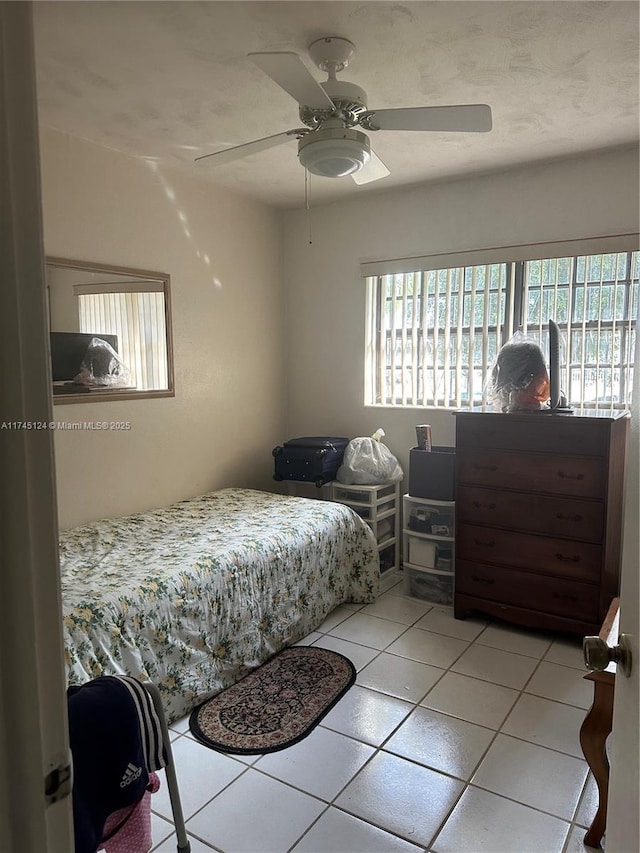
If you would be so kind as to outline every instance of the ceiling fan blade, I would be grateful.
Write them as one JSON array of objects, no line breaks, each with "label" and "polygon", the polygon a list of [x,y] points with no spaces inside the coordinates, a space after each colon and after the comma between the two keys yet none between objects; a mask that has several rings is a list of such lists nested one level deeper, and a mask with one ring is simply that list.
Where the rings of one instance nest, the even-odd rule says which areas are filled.
[{"label": "ceiling fan blade", "polygon": [[437,131],[444,132],[486,132],[492,130],[492,118],[490,106],[482,104],[443,106],[373,110],[366,111],[361,118],[361,125],[368,129],[375,130]]},{"label": "ceiling fan blade", "polygon": [[333,102],[312,75],[297,54],[292,52],[257,52],[247,54],[257,66],[301,105],[317,109],[333,109]]},{"label": "ceiling fan blade", "polygon": [[370,152],[370,158],[366,165],[359,171],[352,174],[351,176],[355,183],[359,185],[363,185],[385,177],[389,175],[390,171],[372,149]]},{"label": "ceiling fan blade", "polygon": [[211,165],[221,165],[271,148],[281,144],[287,141],[293,137],[298,138],[309,132],[309,128],[303,128],[283,132],[236,146],[231,147],[195,158],[195,162],[208,159]]}]

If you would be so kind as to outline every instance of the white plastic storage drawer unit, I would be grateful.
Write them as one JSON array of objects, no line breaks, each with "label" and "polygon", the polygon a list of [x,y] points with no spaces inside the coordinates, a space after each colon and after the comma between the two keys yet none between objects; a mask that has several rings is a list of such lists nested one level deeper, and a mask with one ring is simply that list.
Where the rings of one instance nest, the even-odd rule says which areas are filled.
[{"label": "white plastic storage drawer unit", "polygon": [[403,590],[404,594],[419,599],[436,604],[453,605],[453,574],[448,572],[426,571],[405,567]]},{"label": "white plastic storage drawer unit", "polygon": [[404,583],[403,590],[405,594],[438,604],[452,604],[454,587],[454,535],[455,503],[451,501],[443,501],[416,497],[408,494],[403,497],[403,561]]},{"label": "white plastic storage drawer unit", "polygon": [[346,485],[334,480],[331,484],[331,499],[348,505],[370,526],[377,540],[380,558],[381,590],[386,590],[398,580],[398,572],[400,560],[400,483],[386,483],[374,485]]}]

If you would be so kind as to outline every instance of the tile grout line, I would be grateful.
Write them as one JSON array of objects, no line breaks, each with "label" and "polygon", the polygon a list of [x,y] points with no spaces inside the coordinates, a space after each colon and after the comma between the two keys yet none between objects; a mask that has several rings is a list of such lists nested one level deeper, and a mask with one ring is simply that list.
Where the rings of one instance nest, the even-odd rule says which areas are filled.
[{"label": "tile grout line", "polygon": [[[415,711],[420,706],[418,701],[417,703],[411,702],[413,708],[407,714],[388,734],[377,747],[374,748],[374,752],[367,761],[358,771],[343,787],[334,798],[331,805],[344,811],[345,813],[350,814],[358,819],[362,820],[363,818],[350,812],[346,808],[336,805],[334,805],[335,801],[340,795],[366,767],[366,766],[372,762],[375,757],[384,752],[385,754],[396,755],[384,750],[384,746],[397,731]],[[442,773],[444,775],[459,782],[463,782],[463,787],[450,808],[447,812],[445,819],[432,836],[428,844],[422,849],[427,849],[434,841],[451,814],[467,787],[465,780],[461,780],[457,777],[455,777],[450,774]],[[435,608],[432,607],[408,625],[405,623],[395,623],[405,625],[405,630],[397,637],[389,643],[382,649],[376,651],[378,652],[374,658],[365,665],[362,669],[374,662],[380,655],[386,652],[390,645],[391,645],[405,635],[409,629],[415,626],[415,623],[421,619]],[[433,688],[449,670],[462,654],[464,654],[474,641],[466,641],[467,644],[457,657],[451,662],[450,666],[445,669],[441,667],[435,667],[439,669],[443,669],[443,673],[424,695],[420,701],[423,701]],[[437,773],[441,773],[441,771],[431,768],[416,761],[413,760],[404,758],[417,766],[423,767]],[[390,833],[413,844],[413,842],[405,836],[397,835],[397,833],[392,832]],[[416,661],[412,658],[403,658],[405,659],[431,666],[436,666],[433,664],[427,664],[422,661]],[[379,826],[377,827],[386,832],[390,832],[386,827]],[[371,825],[376,826],[372,821],[367,820],[365,822]],[[380,691],[374,691],[386,696],[390,694],[385,694]],[[358,685],[364,689],[371,689],[361,686],[363,685]],[[449,636],[440,634],[437,636]],[[386,654],[392,654],[394,653],[388,652]],[[405,758],[402,756],[398,756],[396,757]],[[346,640],[342,640],[345,642],[350,642]],[[409,700],[400,700],[404,702]],[[461,638],[453,638],[457,640]],[[399,697],[391,697],[395,699]],[[399,657],[403,656],[395,655]]]},{"label": "tile grout line", "polygon": [[[488,727],[480,726],[494,732],[493,736],[475,766],[472,772],[469,780],[461,779],[436,768],[413,761],[405,756],[397,756],[405,759],[418,766],[427,768],[434,772],[439,773],[462,783],[463,785],[459,795],[455,800],[446,814],[446,816],[427,845],[429,849],[433,844],[451,816],[455,808],[464,794],[471,786],[471,780],[477,771],[480,765],[498,736],[500,729],[523,694],[525,688],[537,670],[542,660],[542,657],[537,659],[538,662],[531,674],[525,681],[522,688],[518,691],[518,695],[514,700],[499,729],[495,730]],[[412,703],[414,707],[398,724],[387,736],[376,749],[374,753],[366,763],[361,767],[356,776],[381,752],[387,752],[387,754],[396,755],[388,751],[384,750],[384,747],[398,730],[415,711],[419,707],[423,707],[419,703]],[[422,698],[420,702],[424,700],[446,674],[451,671],[456,662],[473,646],[492,623],[490,621],[478,634],[473,640],[469,641],[462,640],[467,643],[465,647],[443,672],[443,673]],[[416,622],[425,617],[433,608],[428,611],[406,627],[405,631],[381,650],[378,650],[378,655],[369,662],[366,666],[370,665],[379,655],[383,653],[395,642],[403,636],[410,628],[415,627]],[[526,808],[530,808],[542,814],[549,814],[542,810],[521,802],[505,797],[508,800]],[[567,837],[570,830],[570,825],[567,820],[554,815],[548,815],[567,823]],[[450,636],[426,629],[419,628],[419,630],[426,630],[426,633],[434,633],[440,636]],[[549,641],[547,648],[543,653],[543,657],[549,650],[553,641]],[[478,643],[479,646],[490,648],[492,647]],[[350,780],[342,790],[343,790],[354,780]],[[496,796],[503,796],[494,792],[488,791]],[[531,656],[523,655],[519,656],[531,659]],[[450,716],[454,719],[459,719],[451,715],[445,715]],[[457,636],[452,639],[462,639]],[[502,649],[496,649],[499,651],[507,651]],[[508,652],[511,654],[519,654],[514,652]],[[481,790],[480,786],[473,786]],[[426,663],[421,661],[415,661],[419,663]],[[433,664],[425,664],[427,665],[436,666]],[[411,658],[405,658],[411,660],[416,660]],[[494,684],[496,682],[485,682]],[[394,653],[387,652],[389,655]],[[383,693],[380,695],[389,695]]]},{"label": "tile grout line", "polygon": [[[498,651],[502,651],[517,655],[526,658],[538,661],[530,674],[525,680],[521,688],[517,690],[518,694],[511,705],[504,719],[496,731],[487,726],[480,726],[495,732],[494,735],[476,764],[469,780],[463,780],[428,765],[424,765],[417,761],[411,762],[420,766],[424,766],[434,771],[463,782],[463,788],[458,797],[434,836],[427,847],[431,847],[446,824],[457,804],[467,790],[471,787],[473,787],[479,790],[484,790],[496,796],[500,796],[509,801],[561,821],[567,825],[567,835],[563,846],[563,850],[569,836],[577,810],[584,793],[584,786],[586,786],[586,780],[577,800],[575,808],[573,809],[571,818],[564,818],[530,805],[484,788],[478,785],[473,785],[472,781],[480,766],[486,757],[489,751],[497,739],[499,733],[506,737],[511,737],[522,742],[541,748],[548,749],[561,755],[564,755],[577,760],[584,760],[572,755],[546,746],[511,735],[502,731],[502,728],[511,714],[515,706],[523,695],[533,695],[544,700],[554,702],[560,705],[566,705],[569,707],[576,707],[568,703],[564,703],[557,700],[546,697],[526,693],[526,687],[531,681],[545,659],[545,655],[549,653],[554,640],[550,639],[547,646],[540,656],[528,655],[494,646],[487,645],[481,642],[481,638],[487,629],[494,624],[489,621],[476,636],[473,640],[467,642],[467,646],[449,666],[438,679],[429,689],[419,702],[415,703],[413,709],[392,731],[376,750],[371,759],[380,752],[385,751],[384,747],[395,733],[406,721],[411,714],[415,712],[416,708],[421,707],[420,702],[422,702],[448,672],[453,672],[452,668],[462,655],[466,653],[471,646],[475,644],[483,648],[492,648]],[[416,626],[416,622],[420,620],[435,608],[432,608],[410,624],[405,631],[383,649],[379,650],[379,654],[383,653],[398,639],[403,636],[409,628]],[[421,628],[418,630],[425,630],[429,633],[439,634],[437,636],[451,636],[427,629]],[[460,719],[464,722],[468,722],[445,712],[437,712],[442,713],[455,719]],[[477,679],[487,683],[496,684],[495,680],[490,682],[483,679]],[[377,655],[367,666],[380,655]],[[381,691],[375,691],[388,696]],[[412,761],[404,756],[399,756],[406,759]],[[568,669],[575,669],[572,667],[565,667]],[[434,664],[424,664],[426,665],[435,666]],[[454,637],[454,639],[463,639],[458,637]],[[421,661],[415,661],[419,663],[426,663]],[[466,675],[463,673],[457,673],[455,674]],[[411,660],[416,660],[411,658],[405,658]],[[465,676],[471,678],[476,676]],[[508,689],[515,689],[512,686]],[[391,651],[386,653],[393,654]],[[480,725],[475,722],[474,725]],[[388,753],[394,755],[396,753]]]},{"label": "tile grout line", "polygon": [[[449,672],[453,672],[452,668],[459,659],[475,644],[484,648],[493,648],[499,651],[508,651],[494,646],[487,646],[483,643],[478,641],[484,633],[493,623],[489,621],[474,638],[470,640],[433,630],[427,627],[418,629],[435,635],[463,641],[467,644],[446,668],[412,658],[394,654],[388,651],[389,647],[406,634],[409,629],[413,627],[430,612],[438,608],[431,605],[426,611],[418,616],[409,624],[370,613],[362,613],[363,607],[349,612],[339,621],[333,625],[326,631],[320,631],[318,627],[312,632],[321,635],[311,645],[317,644],[325,637],[343,642],[349,642],[375,652],[374,657],[359,669],[358,673],[375,662],[383,654],[387,654],[437,669],[441,670],[442,672],[421,698],[416,701],[393,695],[361,684],[357,685],[362,689],[369,690],[377,694],[402,701],[412,706],[405,716],[386,736],[379,745],[369,744],[352,735],[347,734],[329,728],[321,722],[319,726],[360,743],[373,748],[372,754],[356,772],[339,790],[330,801],[326,800],[274,776],[254,765],[246,765],[242,762],[238,762],[244,768],[240,774],[232,780],[190,816],[189,820],[216,799],[218,795],[225,790],[250,769],[258,770],[261,774],[323,803],[326,807],[295,841],[290,850],[294,848],[311,829],[331,808],[335,808],[347,814],[352,814],[347,809],[337,805],[335,801],[361,772],[365,769],[374,758],[382,753],[389,755],[397,755],[384,748],[385,746],[398,730],[418,708],[425,708],[420,703],[424,701],[432,690],[438,685],[443,677]],[[418,766],[425,768],[462,783],[462,790],[448,811],[446,816],[433,835],[429,844],[424,849],[431,847],[444,827],[465,792],[471,787],[480,790],[484,790],[499,797],[503,796],[477,785],[472,785],[473,778],[499,734],[517,739],[534,746],[551,750],[560,754],[575,758],[567,753],[508,734],[502,731],[504,725],[511,714],[516,704],[525,693],[526,688],[544,660],[544,656],[548,653],[554,641],[550,640],[547,648],[540,657],[510,651],[509,654],[515,654],[527,658],[533,658],[537,660],[536,666],[519,690],[504,719],[497,729],[477,723],[470,723],[494,732],[492,739],[476,764],[469,780],[465,780],[419,762],[408,759],[404,756],[395,756],[405,759]],[[405,628],[400,634],[381,649],[375,648],[331,634],[330,632],[345,622],[352,616],[358,613],[378,619],[382,622],[390,622],[397,625],[401,625]],[[567,824],[567,835],[563,849],[566,845],[573,826],[583,827],[575,822],[575,817],[586,792],[588,777],[581,791],[571,819],[562,818],[508,797],[503,798],[509,801],[562,821]],[[541,699],[570,707],[576,706],[553,699],[535,694],[525,694],[535,696]],[[385,832],[414,844],[411,840],[384,827],[377,827]],[[470,722],[451,714],[427,708],[427,709],[464,722]],[[371,821],[354,814],[354,818],[372,826],[378,826]],[[185,736],[189,736],[188,732],[174,732],[177,736],[174,742]],[[209,843],[199,838],[209,849],[216,850]],[[477,679],[490,684],[496,684],[496,681],[485,681],[485,679]],[[564,666],[568,669],[576,669],[560,662],[559,666]],[[470,676],[463,673],[455,673],[470,678],[475,678],[475,676]],[[158,814],[161,819],[166,820],[165,816]],[[171,821],[167,821],[171,826],[176,830]],[[392,589],[385,592],[391,593]]]}]

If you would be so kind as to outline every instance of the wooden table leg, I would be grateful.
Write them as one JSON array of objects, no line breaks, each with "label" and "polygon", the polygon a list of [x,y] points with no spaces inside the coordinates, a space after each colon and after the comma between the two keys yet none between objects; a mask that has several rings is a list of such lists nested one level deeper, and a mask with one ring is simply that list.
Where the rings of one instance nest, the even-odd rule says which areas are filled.
[{"label": "wooden table leg", "polygon": [[613,677],[602,681],[595,673],[588,677],[594,681],[594,701],[582,725],[580,732],[580,741],[584,755],[597,783],[599,795],[599,805],[593,821],[584,838],[585,845],[599,847],[606,825],[607,803],[609,775],[609,763],[606,751],[606,740],[612,729],[614,688]]}]

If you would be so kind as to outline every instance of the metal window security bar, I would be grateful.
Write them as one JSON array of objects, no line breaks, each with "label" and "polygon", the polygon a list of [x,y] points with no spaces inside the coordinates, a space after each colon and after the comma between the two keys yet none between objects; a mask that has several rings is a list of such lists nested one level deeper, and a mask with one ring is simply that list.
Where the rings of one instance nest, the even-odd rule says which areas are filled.
[{"label": "metal window security bar", "polygon": [[506,306],[511,300],[512,265],[508,264],[480,265],[383,276],[370,281],[369,337],[371,365],[369,395],[371,403],[407,406],[458,406],[468,399],[481,400],[483,378],[510,328],[505,327]]},{"label": "metal window security bar", "polygon": [[523,330],[539,342],[546,353],[548,344],[548,318],[553,317],[562,329],[565,345],[562,361],[562,384],[572,404],[583,408],[614,409],[628,406],[631,396],[638,301],[639,252],[627,252],[532,261],[524,263],[524,312],[522,320]]},{"label": "metal window security bar", "polygon": [[518,327],[548,352],[548,319],[556,319],[566,343],[562,369],[563,387],[573,406],[603,409],[623,408],[630,403],[638,301],[639,253],[628,251],[611,253],[480,264],[377,275],[367,277],[367,344],[365,376],[365,402],[372,405],[456,407],[484,403],[484,384],[497,352]]}]

